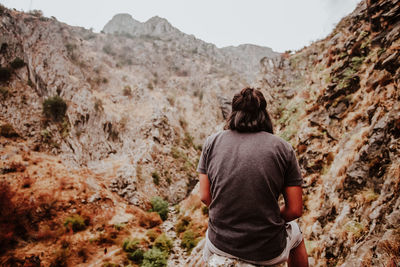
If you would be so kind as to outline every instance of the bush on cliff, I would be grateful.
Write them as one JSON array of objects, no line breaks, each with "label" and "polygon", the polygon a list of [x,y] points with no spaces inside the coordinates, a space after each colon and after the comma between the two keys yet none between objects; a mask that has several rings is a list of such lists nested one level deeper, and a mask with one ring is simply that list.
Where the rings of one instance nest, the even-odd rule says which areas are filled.
[{"label": "bush on cliff", "polygon": [[66,219],[64,223],[64,226],[68,228],[69,227],[75,232],[81,231],[86,229],[87,226],[83,217],[77,214],[74,215],[66,218]]},{"label": "bush on cliff", "polygon": [[159,235],[156,239],[154,243],[154,246],[158,248],[163,251],[167,252],[168,254],[171,250],[173,245],[171,239],[166,236],[164,232],[163,234]]},{"label": "bush on cliff", "polygon": [[199,235],[195,234],[192,230],[188,230],[184,232],[181,239],[181,246],[186,249],[186,250],[189,254],[196,245],[197,245],[198,241],[197,236]]},{"label": "bush on cliff", "polygon": [[17,57],[16,57],[10,64],[13,69],[18,69],[23,67],[24,65],[25,67],[25,63],[21,58]]},{"label": "bush on cliff", "polygon": [[0,136],[3,136],[8,138],[17,137],[19,136],[17,132],[16,132],[11,124],[5,123],[7,124],[0,125]]},{"label": "bush on cliff", "polygon": [[151,203],[152,207],[151,211],[157,212],[160,216],[162,220],[166,220],[168,217],[168,202],[159,197],[154,197],[151,199]]},{"label": "bush on cliff", "polygon": [[166,252],[162,251],[159,249],[155,247],[153,247],[153,248],[145,252],[143,256],[143,262],[141,266],[144,267],[162,267],[167,266],[167,260],[168,256]]},{"label": "bush on cliff", "polygon": [[46,99],[43,103],[43,111],[44,115],[48,118],[51,118],[57,121],[61,121],[64,117],[67,109],[67,105],[65,101],[59,96],[53,96],[55,97],[50,97]]}]

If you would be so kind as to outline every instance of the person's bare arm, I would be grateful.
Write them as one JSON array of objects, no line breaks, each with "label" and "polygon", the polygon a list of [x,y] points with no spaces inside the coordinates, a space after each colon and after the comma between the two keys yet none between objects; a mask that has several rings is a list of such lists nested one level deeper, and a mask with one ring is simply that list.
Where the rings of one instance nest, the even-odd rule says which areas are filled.
[{"label": "person's bare arm", "polygon": [[207,175],[205,174],[199,174],[200,186],[200,196],[201,200],[207,207],[210,205],[211,201],[210,187],[210,183]]},{"label": "person's bare arm", "polygon": [[302,197],[302,187],[300,186],[290,186],[284,188],[283,196],[285,201],[285,205],[280,208],[280,212],[283,219],[287,222],[291,221],[298,218],[302,215],[303,208]]}]

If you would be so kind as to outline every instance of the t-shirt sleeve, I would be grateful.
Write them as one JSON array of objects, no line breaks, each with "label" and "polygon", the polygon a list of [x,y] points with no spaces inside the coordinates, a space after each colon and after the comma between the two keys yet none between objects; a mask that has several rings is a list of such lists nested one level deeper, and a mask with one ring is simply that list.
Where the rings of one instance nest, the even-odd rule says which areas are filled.
[{"label": "t-shirt sleeve", "polygon": [[209,138],[207,138],[203,145],[202,150],[202,151],[197,168],[197,172],[201,173],[202,174],[207,174],[207,160],[208,154]]},{"label": "t-shirt sleeve", "polygon": [[288,154],[287,167],[285,173],[284,185],[285,187],[292,186],[300,186],[303,184],[303,180],[298,162],[294,151],[292,147],[291,146]]}]

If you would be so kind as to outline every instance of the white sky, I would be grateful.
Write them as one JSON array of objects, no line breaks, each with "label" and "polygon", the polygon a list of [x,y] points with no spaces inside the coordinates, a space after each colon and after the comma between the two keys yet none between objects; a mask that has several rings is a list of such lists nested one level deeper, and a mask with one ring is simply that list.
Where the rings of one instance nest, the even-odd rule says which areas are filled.
[{"label": "white sky", "polygon": [[330,33],[336,23],[344,16],[352,12],[360,0],[223,0],[115,0],[109,1],[101,0],[0,0],[0,3],[9,8],[26,11],[33,9],[41,9],[46,17],[55,16],[58,20],[71,25],[92,28],[98,33],[108,21],[117,13],[129,13],[136,19],[142,22],[156,15],[165,18],[174,26],[186,33],[194,35],[198,38],[215,44],[219,47],[249,43],[270,47],[274,50],[280,52],[291,49],[296,50],[308,45],[312,41],[323,38]]}]

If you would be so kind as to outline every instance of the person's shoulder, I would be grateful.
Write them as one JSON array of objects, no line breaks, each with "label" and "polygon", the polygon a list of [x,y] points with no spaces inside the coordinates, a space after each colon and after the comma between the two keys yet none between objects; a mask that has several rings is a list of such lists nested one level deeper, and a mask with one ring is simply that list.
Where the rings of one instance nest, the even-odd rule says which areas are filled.
[{"label": "person's shoulder", "polygon": [[214,141],[218,138],[228,133],[229,130],[223,130],[216,132],[207,137],[206,142],[207,144],[208,142],[208,144],[213,142]]},{"label": "person's shoulder", "polygon": [[268,132],[262,132],[262,136],[270,143],[274,145],[276,147],[278,147],[286,151],[290,151],[294,149],[293,148],[292,145],[278,135],[272,134]]}]

